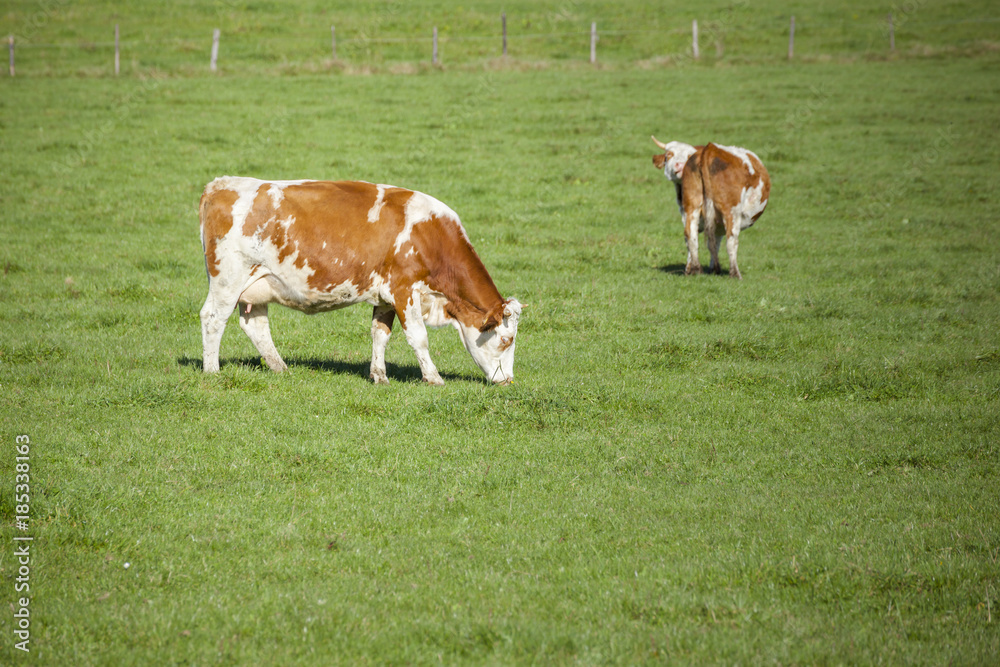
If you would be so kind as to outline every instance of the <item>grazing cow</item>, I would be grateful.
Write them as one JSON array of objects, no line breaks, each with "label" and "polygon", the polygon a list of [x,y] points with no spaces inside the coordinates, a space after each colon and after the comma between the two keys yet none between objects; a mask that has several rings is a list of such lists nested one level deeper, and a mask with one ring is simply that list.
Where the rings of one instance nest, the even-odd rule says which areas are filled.
[{"label": "grazing cow", "polygon": [[696,274],[702,271],[698,256],[698,233],[704,230],[711,255],[710,272],[722,273],[718,257],[719,234],[725,233],[730,276],[741,279],[737,261],[738,240],[740,231],[749,227],[761,216],[767,204],[770,188],[770,179],[767,171],[757,156],[744,148],[722,146],[711,143],[705,146],[696,146],[674,141],[665,144],[652,137],[653,141],[666,152],[654,156],[653,162],[676,186],[677,199],[683,220],[688,253],[685,275]]},{"label": "grazing cow", "polygon": [[373,305],[371,379],[376,383],[387,383],[384,352],[397,316],[409,344],[414,349],[425,383],[444,384],[429,355],[426,326],[454,325],[473,360],[493,383],[506,384],[512,381],[517,328],[522,306],[515,298],[504,300],[471,244],[455,212],[429,195],[405,189],[363,182],[269,181],[238,177],[220,177],[207,185],[200,202],[201,235],[209,281],[208,297],[200,313],[203,333],[203,363],[205,372],[218,372],[221,337],[229,315],[238,305],[240,325],[274,372],[287,369],[271,339],[267,315],[269,303],[276,303],[312,314],[366,302]]}]

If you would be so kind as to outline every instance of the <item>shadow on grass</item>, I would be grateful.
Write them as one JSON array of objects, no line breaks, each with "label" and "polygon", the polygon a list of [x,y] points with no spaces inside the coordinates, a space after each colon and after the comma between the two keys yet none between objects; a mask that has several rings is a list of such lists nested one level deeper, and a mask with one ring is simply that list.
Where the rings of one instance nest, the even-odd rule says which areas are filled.
[{"label": "shadow on grass", "polygon": [[684,273],[686,266],[685,264],[670,264],[656,267],[657,270],[666,274],[684,276]]},{"label": "shadow on grass", "polygon": [[[357,375],[368,379],[370,375],[370,364],[366,362],[350,362],[326,359],[290,357],[284,359],[289,369],[302,368],[317,371],[348,375]],[[390,381],[407,381],[418,382],[423,380],[419,366],[413,365],[401,366],[387,361],[386,370]],[[268,373],[272,372],[262,362],[261,357],[248,356],[237,358],[220,359],[220,367],[236,366]],[[458,380],[488,384],[485,378],[477,375],[444,372],[438,371],[444,380]],[[178,359],[179,365],[201,371],[203,359],[184,356]]]}]

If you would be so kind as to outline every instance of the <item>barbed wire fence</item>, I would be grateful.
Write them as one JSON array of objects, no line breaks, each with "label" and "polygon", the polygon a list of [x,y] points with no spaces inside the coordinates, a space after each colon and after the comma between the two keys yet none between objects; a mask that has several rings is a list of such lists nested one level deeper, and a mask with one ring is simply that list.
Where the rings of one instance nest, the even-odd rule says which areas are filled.
[{"label": "barbed wire fence", "polygon": [[[588,22],[581,29],[540,32],[508,32],[506,13],[497,22],[495,33],[459,34],[435,26],[424,34],[382,35],[401,5],[394,2],[349,32],[334,25],[307,33],[267,36],[227,35],[224,28],[215,28],[203,36],[121,39],[118,23],[108,25],[106,41],[44,42],[34,39],[67,0],[53,0],[4,40],[8,48],[8,76],[15,76],[19,64],[45,63],[47,73],[79,73],[74,65],[85,53],[90,75],[118,75],[123,52],[137,62],[140,57],[163,56],[186,74],[221,70],[232,72],[261,65],[311,65],[316,69],[363,67],[373,62],[441,66],[450,45],[460,47],[448,63],[453,66],[475,66],[508,57],[508,43],[520,63],[551,60],[600,66],[607,62],[638,62],[650,65],[666,65],[720,59],[732,54],[743,61],[781,59],[787,39],[787,59],[837,55],[894,54],[901,31],[968,25],[984,27],[982,40],[995,39],[1000,17],[971,17],[948,20],[921,21],[918,15],[922,3],[916,0],[891,8],[880,21],[804,22],[789,15],[783,22],[771,19],[748,26],[734,21],[735,12],[748,10],[750,0],[738,0],[722,15],[669,28],[602,28],[600,19]],[[742,52],[726,44],[727,38],[737,33],[767,36],[770,53],[757,45]],[[830,39],[819,53],[803,47],[802,38],[823,39],[824,32]],[[548,56],[538,42],[554,44]],[[603,50],[601,41],[614,42],[614,46]],[[866,37],[867,45],[859,46],[858,40]],[[156,69],[169,70],[170,66],[156,65]],[[677,48],[688,39],[687,47]],[[656,44],[665,45],[658,53]]]}]

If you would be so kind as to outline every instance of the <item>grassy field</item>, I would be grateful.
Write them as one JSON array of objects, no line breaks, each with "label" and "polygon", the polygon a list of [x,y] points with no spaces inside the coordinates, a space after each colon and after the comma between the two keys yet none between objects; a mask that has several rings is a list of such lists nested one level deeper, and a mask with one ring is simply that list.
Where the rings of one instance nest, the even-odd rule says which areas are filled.
[{"label": "grassy field", "polygon": [[[774,61],[582,68],[426,70],[424,76],[300,74],[163,75],[154,68],[124,77],[28,76],[0,79],[0,517],[0,660],[3,664],[788,663],[990,664],[1000,660],[1000,245],[996,212],[1000,57],[983,48],[975,53],[795,64]],[[388,349],[390,387],[368,382],[370,309],[361,307],[315,317],[273,308],[271,326],[290,373],[270,374],[233,321],[226,333],[219,376],[202,375],[199,312],[207,287],[197,230],[197,201],[205,181],[226,173],[272,178],[355,178],[407,186],[433,194],[455,208],[503,294],[526,302],[512,387],[488,387],[452,330],[431,331],[431,353],[447,385],[424,387],[412,352],[398,330]],[[686,253],[672,188],[651,165],[658,138],[740,144],[758,152],[774,184],[769,208],[739,246],[743,281],[681,274]],[[30,535],[31,654],[15,650],[15,535]],[[30,530],[14,530],[15,437],[30,436]]]}]

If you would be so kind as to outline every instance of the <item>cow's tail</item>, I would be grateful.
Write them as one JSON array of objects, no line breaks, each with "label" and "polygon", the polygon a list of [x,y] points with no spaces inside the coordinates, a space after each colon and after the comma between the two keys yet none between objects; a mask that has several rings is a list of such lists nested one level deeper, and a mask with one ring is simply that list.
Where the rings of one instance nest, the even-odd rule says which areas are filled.
[{"label": "cow's tail", "polygon": [[200,199],[199,206],[199,234],[201,242],[205,264],[206,275],[211,281],[211,274],[209,270],[205,234],[206,210],[208,205],[209,197],[208,187],[207,186]]},{"label": "cow's tail", "polygon": [[199,233],[201,240],[203,251],[205,250],[205,240],[204,236],[205,224],[205,215],[207,204],[208,196],[207,189],[201,196],[199,204]]},{"label": "cow's tail", "polygon": [[715,206],[714,191],[712,185],[713,178],[708,165],[709,161],[704,155],[711,149],[714,149],[714,144],[708,143],[702,150],[699,155],[698,168],[701,182],[703,209],[703,223],[706,228],[716,226],[716,219],[717,211]]}]

